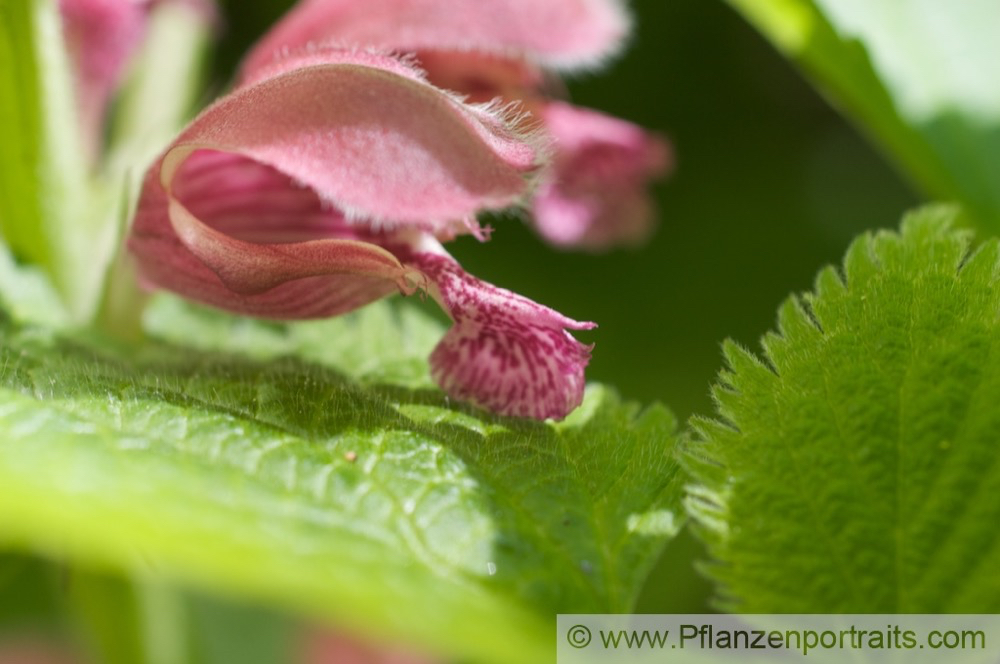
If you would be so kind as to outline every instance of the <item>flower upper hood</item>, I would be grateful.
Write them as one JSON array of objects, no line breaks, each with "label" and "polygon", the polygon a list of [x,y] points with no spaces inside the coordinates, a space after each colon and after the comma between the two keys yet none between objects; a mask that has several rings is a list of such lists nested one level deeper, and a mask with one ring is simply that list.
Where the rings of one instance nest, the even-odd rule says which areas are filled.
[{"label": "flower upper hood", "polygon": [[564,416],[582,400],[583,372],[590,352],[565,331],[592,327],[466,274],[440,244],[460,233],[478,233],[475,214],[516,204],[528,194],[545,156],[539,143],[494,109],[466,104],[429,84],[412,63],[377,52],[313,47],[267,65],[202,113],[165,151],[146,175],[129,243],[145,282],[235,312],[271,318],[309,318],[342,314],[393,292],[427,291],[456,322],[432,356],[432,374],[450,394],[505,414],[543,418]]}]

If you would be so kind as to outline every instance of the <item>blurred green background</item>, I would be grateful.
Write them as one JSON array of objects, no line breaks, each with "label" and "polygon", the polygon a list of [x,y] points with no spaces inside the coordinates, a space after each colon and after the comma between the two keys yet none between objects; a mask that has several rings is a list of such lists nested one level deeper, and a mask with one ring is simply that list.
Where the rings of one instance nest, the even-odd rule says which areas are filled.
[{"label": "blurred green background", "polygon": [[[661,226],[647,247],[598,256],[557,252],[546,247],[519,221],[503,219],[487,246],[466,238],[451,247],[463,265],[478,276],[546,304],[576,319],[597,321],[600,328],[579,338],[597,343],[588,378],[615,386],[625,397],[644,403],[661,400],[681,418],[713,412],[708,390],[721,364],[720,342],[728,337],[756,349],[758,337],[773,326],[777,305],[792,292],[807,290],[820,267],[839,260],[851,239],[864,229],[895,227],[903,211],[919,202],[916,194],[856,130],[837,114],[773,48],[721,0],[634,0],[638,29],[626,54],[604,72],[569,81],[572,100],[635,121],[670,138],[677,158],[674,176],[656,186]],[[705,556],[698,542],[687,532],[671,544],[646,587],[638,610],[648,612],[694,612],[708,610],[709,587],[694,570],[694,561]],[[290,4],[292,0],[223,0],[225,19],[212,67],[215,93],[222,90],[244,51]],[[20,569],[52,589],[58,587],[58,569],[26,561]],[[43,615],[48,593],[38,596],[38,616]],[[27,583],[13,576],[0,584]]]},{"label": "blurred green background", "polygon": [[[569,81],[571,100],[633,121],[668,137],[676,152],[676,172],[655,188],[661,223],[650,244],[638,250],[621,250],[598,256],[553,251],[537,239],[526,226],[512,219],[501,220],[487,246],[467,238],[448,248],[475,275],[530,297],[579,320],[594,320],[600,328],[579,338],[596,344],[588,378],[616,386],[625,397],[644,403],[663,401],[681,419],[713,412],[709,388],[722,364],[720,342],[728,337],[755,349],[760,336],[774,325],[776,308],[790,294],[808,289],[821,266],[839,261],[852,237],[866,229],[896,226],[903,211],[919,203],[916,193],[857,130],[838,114],[766,40],[721,0],[633,0],[637,30],[626,53],[605,71]],[[709,610],[709,585],[694,570],[694,561],[705,558],[700,543],[687,531],[671,544],[648,582],[637,609],[644,612],[693,612]],[[241,53],[291,1],[283,0],[249,3],[225,0],[228,28],[215,64],[218,79],[225,79],[237,64]]]}]

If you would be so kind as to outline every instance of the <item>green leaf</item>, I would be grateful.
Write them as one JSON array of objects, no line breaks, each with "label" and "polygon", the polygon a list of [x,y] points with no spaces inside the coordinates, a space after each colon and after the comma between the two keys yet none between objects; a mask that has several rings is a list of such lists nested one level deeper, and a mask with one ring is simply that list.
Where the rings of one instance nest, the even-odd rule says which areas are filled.
[{"label": "green leaf", "polygon": [[40,633],[55,637],[66,631],[59,607],[61,585],[65,580],[65,571],[50,563],[34,557],[4,552],[0,554],[0,644],[12,635],[22,635],[26,633]]},{"label": "green leaf", "polygon": [[729,0],[788,56],[799,62],[831,99],[873,136],[926,193],[935,198],[960,201],[972,220],[993,233],[1000,232],[1000,86],[996,85],[997,65],[1000,60],[1000,17],[995,0],[965,0],[959,4],[925,0]]},{"label": "green leaf", "polygon": [[88,185],[88,166],[79,138],[71,77],[63,43],[57,3],[53,0],[1,0],[0,11],[0,96],[0,232],[18,257],[44,269],[73,313],[82,316],[94,304],[103,270],[102,227],[97,226]]},{"label": "green leaf", "polygon": [[256,360],[265,361],[290,356],[332,369],[355,381],[416,389],[436,389],[428,371],[427,359],[444,332],[439,322],[412,306],[367,306],[349,316],[328,320],[299,322],[292,325],[268,323],[248,318],[234,317],[211,309],[189,304],[177,297],[159,294],[147,307],[144,314],[144,327],[151,334],[161,340],[180,346],[221,353],[237,353]]},{"label": "green leaf", "polygon": [[788,300],[779,312],[779,333],[765,336],[763,360],[730,343],[724,347],[729,365],[715,391],[720,420],[696,420],[699,441],[690,445],[686,456],[700,483],[689,492],[688,503],[717,561],[709,570],[722,585],[722,604],[745,612],[939,613],[991,613],[1000,610],[1000,500],[1000,293],[998,241],[990,241],[970,255],[966,235],[950,230],[953,211],[931,207],[905,218],[901,232],[861,236],[849,249],[841,275],[831,267],[819,273],[814,294]]},{"label": "green leaf", "polygon": [[38,195],[40,175],[38,165],[42,148],[41,95],[35,47],[34,16],[34,3],[26,1],[5,0],[0,6],[0,62],[6,63],[0,70],[0,126],[3,132],[0,142],[0,163],[4,164],[0,172],[0,226],[8,242],[26,251],[34,250],[39,256],[47,246],[42,234],[42,218],[41,201]]},{"label": "green leaf", "polygon": [[45,274],[34,267],[18,266],[5,247],[0,244],[0,308],[5,309],[14,320],[43,324],[55,328],[67,326],[70,322],[69,315]]},{"label": "green leaf", "polygon": [[[200,588],[306,612],[373,636],[405,640],[435,652],[483,661],[551,661],[555,612],[629,610],[650,567],[680,522],[681,476],[673,451],[675,420],[662,406],[641,411],[600,386],[590,387],[584,405],[562,423],[536,423],[492,416],[450,402],[427,382],[426,350],[441,331],[413,309],[382,303],[341,319],[305,325],[273,325],[200,312],[166,299],[153,307],[148,329],[173,341],[134,351],[84,337],[72,338],[8,321],[0,325],[0,535],[11,545],[30,547],[58,558],[146,575],[155,573]],[[246,353],[229,355],[212,349],[223,345]],[[179,345],[184,338],[197,340],[202,349]]]}]

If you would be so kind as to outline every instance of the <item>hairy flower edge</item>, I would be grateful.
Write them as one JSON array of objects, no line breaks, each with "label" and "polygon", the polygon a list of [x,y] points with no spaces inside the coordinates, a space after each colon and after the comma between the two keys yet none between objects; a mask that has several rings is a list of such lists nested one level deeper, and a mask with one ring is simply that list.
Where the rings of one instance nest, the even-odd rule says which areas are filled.
[{"label": "hairy flower edge", "polygon": [[590,49],[587,57],[595,64],[621,46],[631,25],[621,3],[607,0],[554,0],[545,3],[502,0],[457,5],[439,0],[375,0],[362,6],[345,0],[301,0],[257,45],[243,63],[243,76],[250,80],[294,55],[331,42],[363,47],[388,48],[411,54],[421,65],[434,85],[460,94],[470,101],[519,104],[552,142],[553,166],[529,206],[531,226],[549,243],[559,248],[599,252],[622,246],[638,246],[647,240],[655,228],[656,210],[648,189],[651,182],[669,172],[673,159],[667,141],[628,122],[555,100],[559,83],[549,74],[586,44]]},{"label": "hairy flower edge", "polygon": [[631,30],[631,18],[622,0],[477,0],[473,2],[442,2],[438,0],[369,0],[363,3],[352,0],[302,0],[260,40],[244,61],[243,72],[252,72],[283,56],[287,51],[329,42],[405,52],[439,51],[460,52],[480,52],[505,58],[524,60],[558,71],[584,71],[598,68],[621,50]]},{"label": "hairy flower edge", "polygon": [[499,116],[472,128],[485,109],[465,110],[454,98],[413,77],[372,66],[373,54],[328,54],[332,61],[274,72],[274,76],[245,85],[204,112],[171,145],[146,176],[129,244],[144,282],[234,312],[282,320],[340,315],[391,293],[424,290],[440,303],[455,323],[431,356],[432,375],[450,395],[502,414],[542,419],[563,417],[580,403],[590,348],[576,341],[566,330],[593,327],[467,275],[438,242],[471,229],[448,220],[473,218],[478,211],[518,203],[528,187],[539,156],[526,160],[522,152],[533,147],[518,142]]}]

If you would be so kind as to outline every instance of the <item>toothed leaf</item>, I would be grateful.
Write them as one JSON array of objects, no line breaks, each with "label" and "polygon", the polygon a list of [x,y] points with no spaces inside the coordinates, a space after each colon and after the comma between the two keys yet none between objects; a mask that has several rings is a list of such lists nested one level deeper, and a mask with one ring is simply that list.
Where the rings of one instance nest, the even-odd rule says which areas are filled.
[{"label": "toothed leaf", "polygon": [[692,488],[687,502],[718,563],[709,568],[721,585],[720,602],[728,608],[750,612],[830,613],[991,613],[1000,610],[1000,545],[996,525],[1000,520],[1000,350],[1000,288],[997,240],[971,251],[965,234],[951,230],[953,215],[949,209],[929,208],[905,218],[901,232],[861,236],[848,251],[841,277],[829,268],[819,274],[816,293],[787,301],[779,313],[778,333],[765,336],[762,361],[731,344],[725,346],[729,368],[716,392],[720,422],[696,422],[695,440],[687,450],[690,467],[702,483]]},{"label": "toothed leaf", "polygon": [[146,328],[164,340],[137,351],[5,319],[0,324],[0,532],[1,542],[86,566],[161,575],[198,589],[271,603],[382,638],[415,643],[419,649],[481,661],[549,661],[554,650],[551,634],[556,611],[628,611],[654,559],[681,523],[681,478],[673,453],[675,419],[658,405],[642,411],[603,387],[591,386],[582,408],[558,425],[497,417],[450,403],[429,381],[426,356],[442,333],[438,325],[411,309],[382,302],[347,318],[300,325],[268,324],[200,311],[166,298],[153,305]]}]

